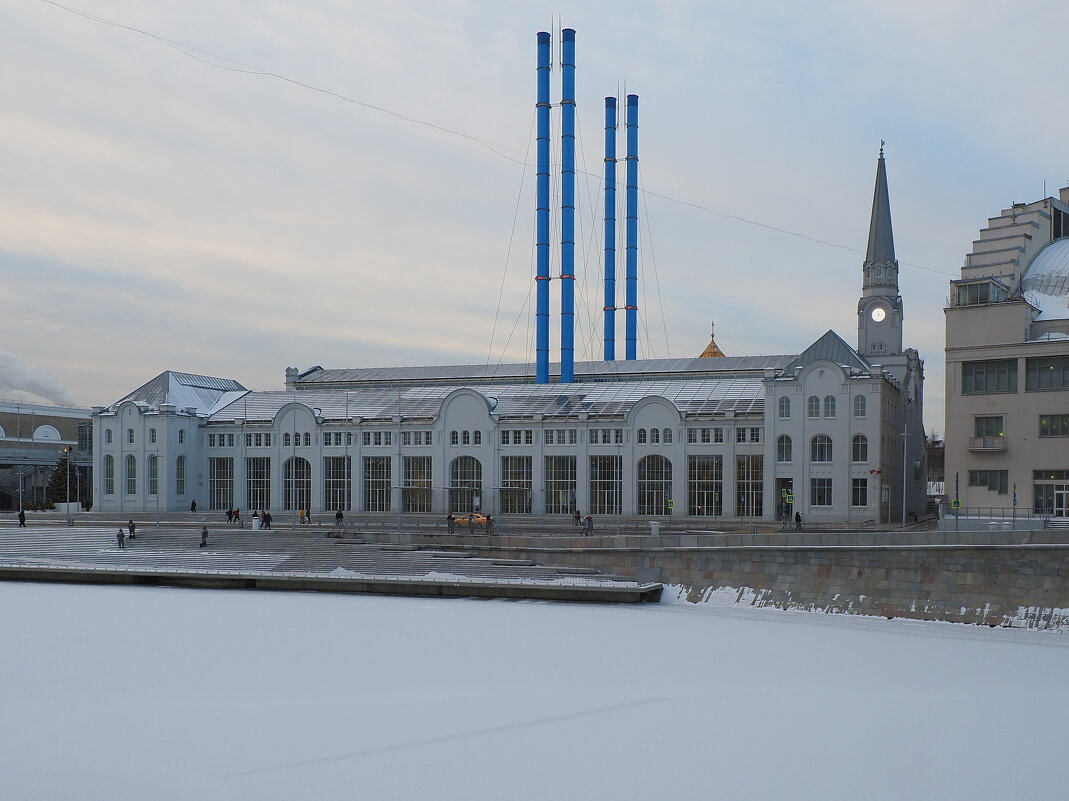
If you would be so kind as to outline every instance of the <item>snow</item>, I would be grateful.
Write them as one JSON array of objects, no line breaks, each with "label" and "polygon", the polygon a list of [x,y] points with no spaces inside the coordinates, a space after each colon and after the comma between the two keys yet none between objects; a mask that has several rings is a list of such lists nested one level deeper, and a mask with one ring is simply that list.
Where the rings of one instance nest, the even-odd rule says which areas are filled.
[{"label": "snow", "polygon": [[422,799],[680,799],[709,798],[829,800],[1063,798],[1069,779],[1062,737],[1069,700],[1069,638],[1053,633],[682,603],[631,606],[0,583],[3,709],[0,731],[0,796],[25,801],[60,799]]}]

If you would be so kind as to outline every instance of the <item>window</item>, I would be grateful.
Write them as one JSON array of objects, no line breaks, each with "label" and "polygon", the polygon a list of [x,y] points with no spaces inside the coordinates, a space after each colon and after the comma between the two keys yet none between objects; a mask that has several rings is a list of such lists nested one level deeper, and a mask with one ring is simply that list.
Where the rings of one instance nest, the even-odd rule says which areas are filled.
[{"label": "window", "polygon": [[736,443],[746,443],[746,428],[740,426],[736,430]]},{"label": "window", "polygon": [[867,401],[864,395],[859,395],[854,397],[853,402],[853,416],[856,418],[862,418],[866,417],[867,408]]},{"label": "window", "polygon": [[245,438],[245,445],[247,448],[253,446],[253,441],[254,441],[252,433],[246,433]]},{"label": "window", "polygon": [[[401,444],[403,447],[407,447],[411,445],[411,432],[403,431],[401,434]],[[502,435],[502,444],[507,444],[505,436],[505,432],[503,430]]]},{"label": "window", "polygon": [[833,447],[832,440],[826,435],[821,434],[813,437],[811,441],[811,447],[810,462],[831,462],[833,459]]},{"label": "window", "polygon": [[962,367],[962,394],[985,394],[1017,391],[1017,359],[1012,359],[963,362]]},{"label": "window", "polygon": [[104,493],[107,495],[113,495],[115,491],[115,473],[114,458],[110,455],[106,455],[103,461],[104,483]]},{"label": "window", "polygon": [[302,457],[296,456],[287,459],[283,464],[283,509],[290,511],[300,509],[309,510],[311,497],[311,466],[308,460]]},{"label": "window", "polygon": [[303,442],[305,447],[310,447],[312,443],[311,442],[311,435],[309,432],[305,432],[303,436]]},{"label": "window", "polygon": [[853,462],[868,462],[868,444],[866,436],[858,434],[853,437],[851,445],[851,458]]},{"label": "window", "polygon": [[687,444],[696,444],[697,442],[698,429],[688,428],[687,431]]},{"label": "window", "polygon": [[1034,358],[1026,358],[1026,391],[1036,391],[1065,389],[1069,388],[1069,356],[1055,356],[1057,357]]},{"label": "window", "polygon": [[106,444],[111,444],[113,441],[113,435],[111,429],[106,429],[104,433],[105,435],[104,439]]},{"label": "window", "polygon": [[991,285],[988,283],[973,284],[959,285],[957,288],[957,305],[975,305],[990,303],[990,291]]},{"label": "window", "polygon": [[658,429],[654,428],[649,431],[650,444],[659,444],[660,438],[660,433]]},{"label": "window", "polygon": [[663,456],[655,455],[644,457],[638,461],[636,474],[637,510],[638,515],[670,515],[669,503],[672,498],[672,463]]},{"label": "window", "polygon": [[1008,494],[1008,470],[969,470],[969,486],[985,487],[989,490],[995,491],[999,494]]},{"label": "window", "polygon": [[692,516],[721,516],[723,512],[723,456],[688,456],[688,514]]},{"label": "window", "polygon": [[836,398],[832,395],[827,395],[824,399],[824,417],[830,419],[836,417]]},{"label": "window", "polygon": [[1041,415],[1039,419],[1039,437],[1064,437],[1069,436],[1069,414],[1061,414],[1057,415]]},{"label": "window", "polygon": [[637,444],[646,444],[647,440],[647,432],[645,428],[640,428],[637,433]]},{"label": "window", "polygon": [[665,428],[662,432],[662,442],[666,444],[671,444],[673,441],[673,434],[671,428]]},{"label": "window", "polygon": [[127,440],[128,444],[134,444],[134,429],[130,427],[127,431]]},{"label": "window", "polygon": [[763,457],[759,455],[741,455],[736,457],[736,515],[740,517],[760,517],[763,513]]},{"label": "window", "polygon": [[149,428],[149,444],[156,444],[157,440],[156,428]]},{"label": "window", "polygon": [[216,443],[216,434],[208,434],[208,447],[215,447]]},{"label": "window", "polygon": [[820,418],[820,399],[816,396],[809,396],[807,403],[807,414],[808,418]]},{"label": "window", "polygon": [[851,506],[856,507],[868,507],[868,479],[864,478],[852,478],[851,489]]},{"label": "window", "polygon": [[450,432],[450,445],[455,446],[459,445],[459,432],[455,430]]},{"label": "window", "polygon": [[148,495],[153,496],[158,494],[158,455],[150,455],[148,458]]},{"label": "window", "polygon": [[287,447],[287,448],[291,446],[291,436],[289,432],[285,432],[282,439],[283,447]]},{"label": "window", "polygon": [[482,433],[479,429],[473,432],[473,445],[478,446],[482,444]]},{"label": "window", "polygon": [[589,491],[591,514],[619,514],[621,509],[622,487],[622,461],[620,456],[616,455],[590,456],[589,481]]},{"label": "window", "polygon": [[832,506],[832,478],[810,478],[810,506],[815,507],[823,507]]},{"label": "window", "polygon": [[473,456],[459,456],[450,463],[449,477],[448,502],[449,506],[448,511],[453,512],[465,513],[478,510],[482,503],[482,469],[481,462]]},{"label": "window", "polygon": [[499,508],[502,514],[523,514],[531,512],[532,494],[532,458],[528,456],[501,456],[501,486],[499,492]]},{"label": "window", "polygon": [[791,415],[791,402],[789,397],[781,396],[778,400],[778,417],[781,419],[789,419]]},{"label": "window", "polygon": [[461,432],[461,444],[465,446],[470,445],[470,432],[466,430]]},{"label": "window", "polygon": [[338,457],[324,457],[323,486],[324,509],[328,511],[348,511],[351,507],[351,483],[350,479],[351,459],[345,456]]},{"label": "window", "polygon": [[545,507],[546,514],[569,514],[574,511],[577,482],[577,461],[575,456],[546,456],[545,461]]},{"label": "window", "polygon": [[184,496],[186,492],[186,459],[184,455],[179,455],[176,460],[175,471],[175,479],[176,495],[180,496]]},{"label": "window", "polygon": [[777,438],[777,462],[791,462],[793,457],[793,446],[791,437],[786,435],[782,435]]},{"label": "window", "polygon": [[185,438],[185,429],[179,429],[178,434],[178,444],[184,444]]},{"label": "window", "polygon": [[723,429],[718,427],[713,429],[714,443],[723,443],[724,439],[723,433]]},{"label": "window", "polygon": [[406,512],[430,512],[432,500],[432,456],[405,456],[403,462],[402,509]]},{"label": "window", "polygon": [[136,458],[132,455],[128,455],[125,460],[125,469],[126,495],[136,495]]},{"label": "window", "polygon": [[234,505],[233,481],[234,479],[233,458],[229,457],[216,458],[209,458],[209,482],[208,486],[209,496],[209,508],[215,510],[232,509]]},{"label": "window", "polygon": [[246,499],[249,507],[255,510],[263,510],[271,508],[271,461],[269,457],[248,457],[246,461]]},{"label": "window", "polygon": [[762,429],[758,427],[753,427],[755,428],[750,428],[750,442],[757,443],[761,442],[761,433]]},{"label": "window", "polygon": [[974,423],[976,437],[1000,437],[1004,436],[1004,418],[1001,416],[984,416],[975,418]]}]

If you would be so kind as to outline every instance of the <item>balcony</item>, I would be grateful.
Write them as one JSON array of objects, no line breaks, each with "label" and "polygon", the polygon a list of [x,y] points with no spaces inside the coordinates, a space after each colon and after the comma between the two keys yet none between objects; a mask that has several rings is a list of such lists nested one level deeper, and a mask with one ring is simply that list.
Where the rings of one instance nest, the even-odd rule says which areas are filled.
[{"label": "balcony", "polygon": [[969,437],[968,450],[972,452],[1004,452],[1006,449],[1006,441],[1004,436],[983,436],[979,437]]}]

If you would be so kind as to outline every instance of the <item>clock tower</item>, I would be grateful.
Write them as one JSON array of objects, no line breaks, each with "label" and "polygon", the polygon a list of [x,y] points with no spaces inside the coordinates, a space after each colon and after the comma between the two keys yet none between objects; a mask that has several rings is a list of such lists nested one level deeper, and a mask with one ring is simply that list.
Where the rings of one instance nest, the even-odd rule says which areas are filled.
[{"label": "clock tower", "polygon": [[878,362],[889,356],[901,355],[903,339],[902,331],[903,309],[898,284],[899,265],[895,257],[883,146],[881,141],[867,249],[863,269],[863,288],[858,307],[858,352],[871,362]]}]

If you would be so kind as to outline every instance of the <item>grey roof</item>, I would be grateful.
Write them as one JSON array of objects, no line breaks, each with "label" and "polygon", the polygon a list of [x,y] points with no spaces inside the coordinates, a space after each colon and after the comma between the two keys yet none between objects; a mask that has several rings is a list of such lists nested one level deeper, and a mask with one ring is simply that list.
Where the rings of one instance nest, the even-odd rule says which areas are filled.
[{"label": "grey roof", "polygon": [[838,335],[834,331],[829,330],[786,367],[786,371],[792,371],[798,367],[803,367],[816,361],[830,361],[848,368],[860,370],[866,373],[871,373],[871,365]]},{"label": "grey roof", "polygon": [[1047,245],[1035,256],[1024,275],[1021,284],[1021,290],[1029,292],[1034,292],[1042,295],[1059,296],[1069,295],[1069,238],[1060,238]]},{"label": "grey roof", "polygon": [[895,256],[885,163],[881,145],[871,216],[869,235],[865,261],[875,264],[895,261]]},{"label": "grey roof", "polygon": [[[572,416],[584,411],[593,417],[624,415],[642,399],[654,397],[667,399],[681,411],[691,415],[714,415],[731,411],[737,414],[762,414],[764,409],[764,391],[761,377],[662,381],[600,382],[569,384],[522,384],[478,385],[470,388],[486,398],[494,414],[500,418],[530,418],[538,413],[546,418]],[[270,421],[287,403],[298,402],[319,410],[325,420],[343,421],[347,416],[375,420],[391,420],[397,416],[399,404],[404,419],[429,419],[439,416],[444,398],[459,389],[455,386],[437,385],[403,388],[399,390],[360,388],[352,390],[306,390],[298,392],[249,392],[213,413],[208,422],[229,422],[241,417],[251,421]]]},{"label": "grey roof", "polygon": [[174,404],[178,409],[195,408],[201,413],[208,414],[222,402],[233,399],[248,390],[235,380],[171,371],[166,371],[117,401],[114,406],[126,401],[133,401],[146,404],[152,407],[158,407],[162,404]]},{"label": "grey roof", "polygon": [[[529,362],[485,365],[457,365],[336,369],[312,368],[296,379],[299,385],[335,384],[412,383],[443,381],[463,382],[468,381],[506,383],[533,382],[535,366]],[[640,379],[643,375],[674,378],[696,377],[726,373],[761,373],[766,369],[781,369],[795,357],[790,355],[662,359],[576,362],[574,371],[577,379],[600,382]],[[550,376],[560,376],[559,362],[550,365]]]}]

